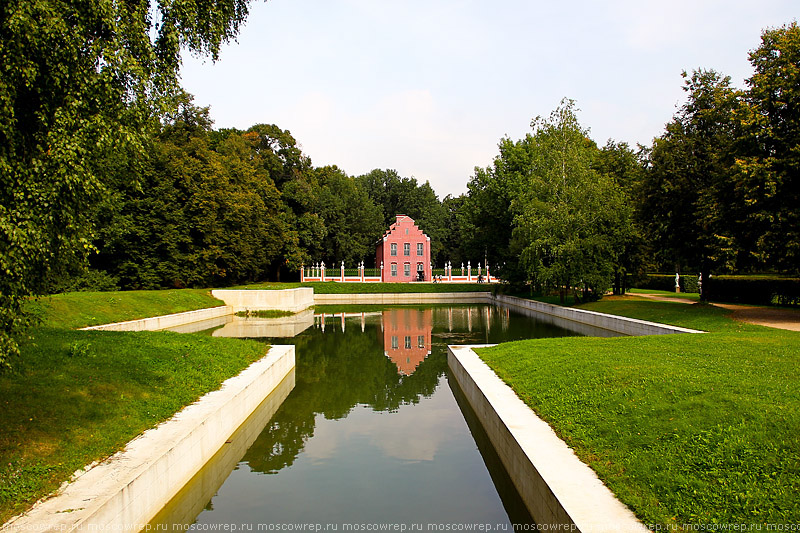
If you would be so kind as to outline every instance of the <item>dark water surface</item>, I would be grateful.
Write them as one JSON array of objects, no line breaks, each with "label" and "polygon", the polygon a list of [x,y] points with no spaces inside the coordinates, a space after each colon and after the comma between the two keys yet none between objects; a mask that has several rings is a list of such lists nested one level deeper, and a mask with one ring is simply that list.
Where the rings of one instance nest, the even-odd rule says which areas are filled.
[{"label": "dark water surface", "polygon": [[296,370],[231,439],[231,449],[224,448],[151,525],[167,530],[219,530],[288,531],[321,529],[330,531],[403,530],[431,531],[429,524],[440,524],[442,530],[490,523],[494,529],[531,521],[481,429],[447,370],[447,344],[481,344],[528,338],[569,336],[578,334],[539,318],[488,305],[426,307],[348,308],[346,313],[317,309],[307,328],[292,338],[268,338],[272,344],[296,344]]}]

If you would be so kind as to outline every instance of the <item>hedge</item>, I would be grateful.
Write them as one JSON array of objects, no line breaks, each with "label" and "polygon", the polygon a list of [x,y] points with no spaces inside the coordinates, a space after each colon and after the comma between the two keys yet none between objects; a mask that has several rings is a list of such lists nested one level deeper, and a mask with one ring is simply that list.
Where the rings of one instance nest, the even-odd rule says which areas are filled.
[{"label": "hedge", "polygon": [[708,280],[704,281],[703,288],[706,298],[711,301],[718,301],[765,305],[775,304],[796,306],[800,305],[800,278],[794,278],[763,276],[713,276]]},{"label": "hedge", "polygon": [[[633,285],[637,288],[644,289],[670,291],[674,292],[675,288],[675,274],[645,274]],[[681,274],[679,281],[681,292],[691,293],[695,293],[699,292],[697,281],[697,274]]]}]

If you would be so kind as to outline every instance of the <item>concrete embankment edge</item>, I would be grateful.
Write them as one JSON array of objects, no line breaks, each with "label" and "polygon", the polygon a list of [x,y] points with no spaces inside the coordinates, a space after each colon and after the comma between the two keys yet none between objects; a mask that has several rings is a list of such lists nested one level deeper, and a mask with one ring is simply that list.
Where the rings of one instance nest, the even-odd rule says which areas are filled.
[{"label": "concrete embankment edge", "polygon": [[551,315],[600,328],[605,329],[632,336],[683,333],[702,333],[701,331],[619,316],[595,312],[586,310],[560,306],[511,296],[495,295],[492,301],[498,303]]},{"label": "concrete embankment edge", "polygon": [[28,511],[3,525],[2,532],[21,531],[121,530],[132,531],[145,527],[153,517],[207,462],[226,442],[228,438],[295,367],[295,346],[272,346],[266,356],[254,363],[238,375],[225,381],[220,389],[207,394],[194,404],[186,407],[168,421],[144,433],[129,443],[124,450],[78,476],[61,490],[59,495],[40,502]]},{"label": "concrete embankment edge", "polygon": [[228,306],[220,306],[216,307],[141,319],[81,328],[83,330],[118,331],[156,331],[192,323],[216,318],[229,315],[235,312],[233,308]]},{"label": "concrete embankment edge", "polygon": [[683,333],[703,333],[696,330],[585,310],[561,306],[505,295],[494,295],[489,292],[461,292],[459,293],[381,293],[359,294],[313,294],[313,301],[315,305],[345,304],[380,304],[384,305],[403,304],[448,303],[495,303],[542,313],[575,322],[631,336]]},{"label": "concrete embankment edge", "polygon": [[232,307],[234,312],[258,310],[280,310],[298,312],[308,308],[314,305],[314,290],[308,286],[299,288],[278,290],[250,290],[218,289],[212,290],[212,296],[222,301],[228,306]]},{"label": "concrete embankment edge", "polygon": [[647,528],[603,484],[592,470],[578,459],[570,448],[558,438],[549,425],[537,417],[516,395],[477,355],[470,346],[448,346],[448,364],[456,380],[480,421],[532,517],[540,525],[553,525],[583,532],[647,532]]}]

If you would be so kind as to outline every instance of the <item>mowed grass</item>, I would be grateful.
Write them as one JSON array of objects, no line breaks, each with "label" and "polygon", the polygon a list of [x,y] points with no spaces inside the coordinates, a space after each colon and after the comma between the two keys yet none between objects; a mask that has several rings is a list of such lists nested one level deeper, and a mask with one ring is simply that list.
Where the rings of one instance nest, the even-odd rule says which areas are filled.
[{"label": "mowed grass", "polygon": [[699,301],[700,297],[699,293],[677,293],[673,291],[642,289],[635,288],[627,290],[631,295],[644,294],[650,294],[663,297],[690,300],[695,301]]},{"label": "mowed grass", "polygon": [[479,350],[480,356],[555,430],[645,524],[680,526],[687,524],[749,524],[800,523],[800,385],[800,333],[743,324],[729,319],[725,310],[702,304],[689,305],[627,297],[611,298],[582,306],[587,309],[704,330],[710,333],[644,337],[543,339],[515,342]]},{"label": "mowed grass", "polygon": [[210,289],[178,289],[172,290],[95,292],[74,292],[42,297],[28,304],[27,311],[40,316],[44,325],[54,327],[71,329],[89,326],[145,318],[225,305],[222,301],[212,297]]},{"label": "mowed grass", "polygon": [[454,292],[491,292],[496,285],[483,283],[379,283],[359,283],[328,281],[324,282],[288,283],[258,283],[234,287],[239,289],[258,290],[277,290],[290,288],[307,287],[313,288],[315,294],[363,294],[386,293],[431,293]]},{"label": "mowed grass", "polygon": [[265,355],[265,345],[259,342],[162,332],[121,332],[75,331],[75,327],[101,322],[112,322],[218,304],[200,291],[153,291],[153,293],[73,293],[40,300],[33,305],[42,316],[43,324],[31,330],[21,346],[22,356],[13,362],[15,369],[0,376],[0,523],[23,511],[40,498],[54,491],[78,469],[113,454],[139,434],[163,421],[207,392],[218,389],[221,383]]}]

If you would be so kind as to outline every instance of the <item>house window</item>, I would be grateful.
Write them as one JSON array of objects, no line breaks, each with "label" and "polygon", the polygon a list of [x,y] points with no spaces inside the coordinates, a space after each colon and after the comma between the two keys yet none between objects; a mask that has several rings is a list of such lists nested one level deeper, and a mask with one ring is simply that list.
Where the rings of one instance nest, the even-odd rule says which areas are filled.
[{"label": "house window", "polygon": [[406,277],[410,277],[411,274],[410,263],[404,263],[404,276]]},{"label": "house window", "polygon": [[404,256],[410,256],[410,243],[404,243]]},{"label": "house window", "polygon": [[424,251],[423,247],[423,243],[417,243],[417,256],[423,256]]},{"label": "house window", "polygon": [[397,256],[397,243],[391,243],[390,248],[391,252],[391,256]]},{"label": "house window", "polygon": [[404,340],[405,342],[405,348],[407,349],[412,349],[411,336],[405,336]]},{"label": "house window", "polygon": [[423,270],[423,263],[419,262],[417,264],[417,272],[422,272]]},{"label": "house window", "polygon": [[392,349],[398,349],[398,337],[396,336],[391,336],[391,345]]},{"label": "house window", "polygon": [[418,348],[425,348],[425,336],[421,335],[419,336],[418,337]]},{"label": "house window", "polygon": [[396,277],[397,275],[397,263],[391,263],[391,276]]}]

